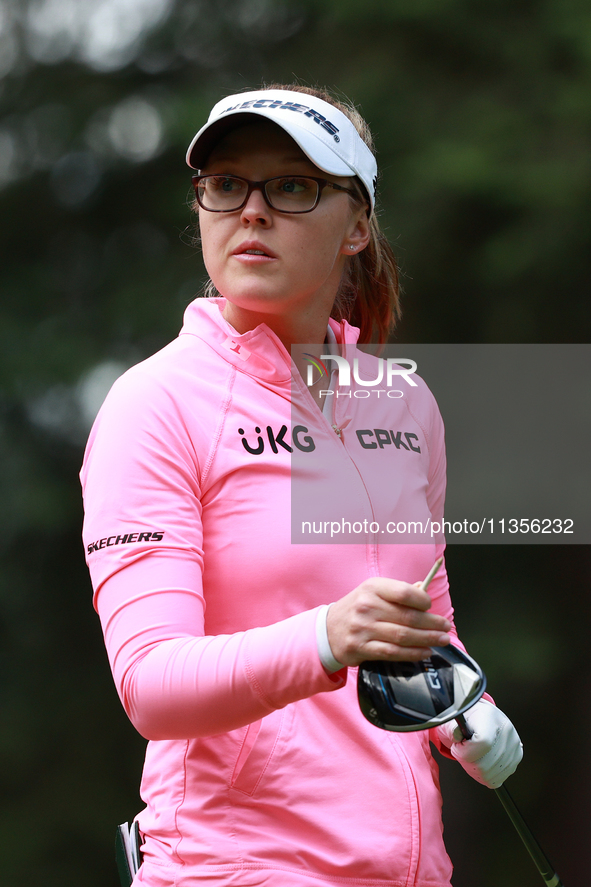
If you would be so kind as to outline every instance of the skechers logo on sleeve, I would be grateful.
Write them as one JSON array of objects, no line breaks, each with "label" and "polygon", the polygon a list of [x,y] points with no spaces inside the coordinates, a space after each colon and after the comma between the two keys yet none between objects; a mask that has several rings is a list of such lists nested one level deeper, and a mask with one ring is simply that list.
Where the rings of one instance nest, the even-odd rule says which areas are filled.
[{"label": "skechers logo on sleeve", "polygon": [[[285,436],[288,431],[287,425],[282,425],[279,432],[274,432],[271,426],[266,426],[266,434],[269,445],[272,451],[277,454],[281,448],[289,453],[293,453],[293,447],[285,441]],[[302,425],[295,425],[292,432],[292,443],[299,450],[303,452],[311,452],[315,450],[315,443],[313,439],[308,433],[308,428]],[[246,431],[242,428],[238,429],[244,449],[252,455],[260,455],[264,452],[266,443],[262,436],[261,428],[257,425],[254,430],[258,436],[254,446],[245,438]]]},{"label": "skechers logo on sleeve", "polygon": [[105,548],[137,542],[158,542],[162,540],[164,535],[164,531],[154,531],[150,532],[134,532],[121,535],[114,535],[100,539],[88,545],[87,550],[88,555]]},{"label": "skechers logo on sleeve", "polygon": [[302,104],[291,102],[284,102],[283,100],[259,99],[244,102],[224,109],[222,114],[234,111],[250,108],[262,108],[288,110],[301,113],[310,118],[311,118],[333,137],[336,142],[341,141],[338,135],[339,129],[324,116],[317,111],[310,107]]}]

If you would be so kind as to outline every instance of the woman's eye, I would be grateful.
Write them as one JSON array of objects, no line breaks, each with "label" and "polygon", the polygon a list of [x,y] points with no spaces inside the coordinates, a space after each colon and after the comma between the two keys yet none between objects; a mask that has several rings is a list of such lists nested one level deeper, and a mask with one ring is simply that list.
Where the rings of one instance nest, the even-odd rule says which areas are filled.
[{"label": "woman's eye", "polygon": [[310,180],[299,178],[280,179],[277,183],[277,189],[286,194],[298,194],[304,192],[310,188]]},{"label": "woman's eye", "polygon": [[226,193],[230,193],[238,189],[240,183],[234,179],[219,176],[221,177],[212,177],[208,180],[209,184],[212,189]]}]

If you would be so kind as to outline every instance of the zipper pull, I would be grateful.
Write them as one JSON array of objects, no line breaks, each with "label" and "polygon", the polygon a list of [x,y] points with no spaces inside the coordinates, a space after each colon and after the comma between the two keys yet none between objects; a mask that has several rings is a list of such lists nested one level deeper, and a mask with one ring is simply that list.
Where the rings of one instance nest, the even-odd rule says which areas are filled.
[{"label": "zipper pull", "polygon": [[341,439],[342,439],[342,430],[335,424],[333,424],[332,427],[337,436]]}]

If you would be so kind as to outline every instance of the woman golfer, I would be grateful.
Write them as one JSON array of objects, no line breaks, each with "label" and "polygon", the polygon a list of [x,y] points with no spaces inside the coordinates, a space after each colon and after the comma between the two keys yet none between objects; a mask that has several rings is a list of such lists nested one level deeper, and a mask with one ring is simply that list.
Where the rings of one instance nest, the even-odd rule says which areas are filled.
[{"label": "woman golfer", "polygon": [[[452,868],[443,843],[437,768],[429,741],[458,759],[477,780],[496,787],[513,772],[521,757],[520,740],[508,719],[489,701],[481,700],[466,716],[474,738],[458,742],[450,724],[427,732],[397,734],[375,729],[359,712],[353,668],[366,659],[419,660],[456,638],[445,570],[440,568],[427,593],[418,586],[444,548],[442,542],[386,538],[375,525],[442,518],[445,464],[441,419],[431,394],[418,377],[393,396],[375,397],[363,379],[376,378],[377,358],[355,352],[355,342],[384,341],[397,313],[396,266],[374,216],[376,165],[367,128],[357,112],[316,89],[277,86],[228,97],[217,104],[189,147],[203,255],[211,281],[208,295],[189,305],[179,338],[117,380],[91,433],[82,474],[86,512],[85,547],[116,685],[127,714],[148,743],[141,793],[146,806],[137,817],[143,838],[143,863],[133,883],[151,887],[264,887],[327,885],[449,887]],[[359,356],[356,374],[345,372]]]}]

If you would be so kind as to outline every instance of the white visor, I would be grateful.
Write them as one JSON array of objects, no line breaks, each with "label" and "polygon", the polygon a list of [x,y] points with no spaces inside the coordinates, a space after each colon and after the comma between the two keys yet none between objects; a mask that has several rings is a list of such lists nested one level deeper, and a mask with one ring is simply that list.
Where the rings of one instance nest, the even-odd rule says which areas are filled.
[{"label": "white visor", "polygon": [[377,170],[376,160],[347,116],[331,104],[304,93],[272,89],[247,92],[230,96],[217,103],[212,110],[207,123],[201,128],[192,141],[186,155],[187,165],[197,170],[202,169],[212,149],[222,136],[236,125],[237,121],[228,119],[237,115],[253,114],[274,122],[286,131],[313,163],[321,170],[334,176],[357,176],[364,185],[370,200],[372,212],[374,207]]}]

